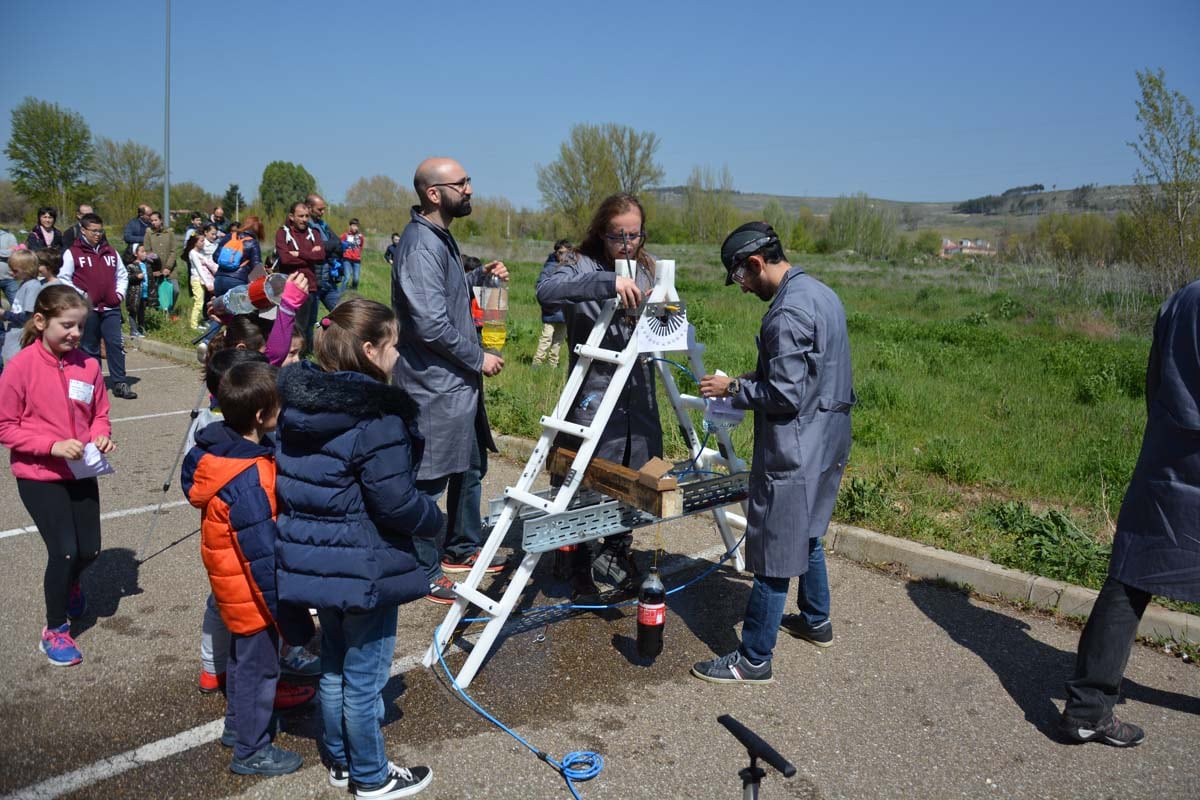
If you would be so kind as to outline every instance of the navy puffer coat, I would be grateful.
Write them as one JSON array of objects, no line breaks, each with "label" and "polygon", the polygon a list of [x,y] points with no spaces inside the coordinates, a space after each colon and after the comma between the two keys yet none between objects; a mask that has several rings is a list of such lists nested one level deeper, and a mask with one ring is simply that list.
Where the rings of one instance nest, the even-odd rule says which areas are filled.
[{"label": "navy puffer coat", "polygon": [[433,501],[416,489],[415,480],[424,445],[416,427],[416,405],[405,391],[356,372],[327,373],[304,361],[281,371],[279,381],[281,403],[277,437],[278,544],[276,549],[279,600],[320,608],[361,611],[409,602],[428,593],[427,577],[413,556],[412,537],[435,537],[442,524],[442,514]]}]

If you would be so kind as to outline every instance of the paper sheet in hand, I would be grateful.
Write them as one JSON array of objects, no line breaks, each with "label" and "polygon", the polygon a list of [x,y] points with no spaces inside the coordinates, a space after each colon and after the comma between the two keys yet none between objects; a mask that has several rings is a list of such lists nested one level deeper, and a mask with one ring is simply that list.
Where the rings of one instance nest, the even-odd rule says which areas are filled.
[{"label": "paper sheet in hand", "polygon": [[85,445],[83,457],[77,460],[66,460],[76,479],[90,478],[113,473],[114,469],[94,443],[89,442]]}]

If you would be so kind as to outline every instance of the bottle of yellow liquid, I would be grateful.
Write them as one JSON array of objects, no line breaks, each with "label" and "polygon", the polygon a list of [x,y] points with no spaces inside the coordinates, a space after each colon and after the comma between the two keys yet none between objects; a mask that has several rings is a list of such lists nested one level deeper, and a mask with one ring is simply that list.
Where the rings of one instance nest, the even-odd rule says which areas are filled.
[{"label": "bottle of yellow liquid", "polygon": [[506,323],[508,284],[494,275],[487,275],[482,286],[476,288],[477,298],[483,313],[482,343],[485,349],[499,352],[504,347],[506,340]]}]

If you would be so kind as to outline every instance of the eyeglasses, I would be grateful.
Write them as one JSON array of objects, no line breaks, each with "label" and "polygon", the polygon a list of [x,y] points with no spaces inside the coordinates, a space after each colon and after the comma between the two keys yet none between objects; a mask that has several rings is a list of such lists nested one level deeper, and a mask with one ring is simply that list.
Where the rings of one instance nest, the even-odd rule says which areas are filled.
[{"label": "eyeglasses", "polygon": [[633,242],[639,241],[645,237],[645,231],[639,231],[635,233],[603,234],[603,238],[607,241],[612,243]]},{"label": "eyeglasses", "polygon": [[82,232],[86,234],[98,235],[103,233],[103,228],[81,228]]},{"label": "eyeglasses", "polygon": [[744,263],[734,269],[730,276],[732,281],[736,283],[740,286],[744,285],[744,281],[747,274],[747,270]]},{"label": "eyeglasses", "polygon": [[456,182],[447,182],[431,184],[429,188],[438,187],[451,187],[461,192],[465,191],[466,187],[471,185],[472,181],[471,177],[467,176]]}]

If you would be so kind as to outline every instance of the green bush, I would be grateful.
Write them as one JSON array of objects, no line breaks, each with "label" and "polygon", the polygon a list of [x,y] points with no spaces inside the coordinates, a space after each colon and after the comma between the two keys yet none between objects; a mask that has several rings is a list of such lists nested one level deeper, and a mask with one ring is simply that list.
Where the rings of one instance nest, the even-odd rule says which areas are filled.
[{"label": "green bush", "polygon": [[843,481],[834,511],[836,518],[850,522],[858,522],[877,517],[889,511],[891,506],[891,500],[888,486],[882,480],[854,477],[847,481]]},{"label": "green bush", "polygon": [[962,442],[942,437],[935,437],[930,441],[918,459],[918,467],[924,472],[941,477],[958,484],[965,485],[976,483],[980,479],[981,471],[977,463],[966,454],[966,448]]},{"label": "green bush", "polygon": [[983,522],[1012,537],[1007,544],[998,546],[991,556],[997,563],[1047,577],[1098,589],[1106,577],[1111,548],[1080,530],[1067,512],[1053,509],[1041,514],[1035,513],[1024,503],[1010,501],[986,506],[980,515]]}]

